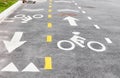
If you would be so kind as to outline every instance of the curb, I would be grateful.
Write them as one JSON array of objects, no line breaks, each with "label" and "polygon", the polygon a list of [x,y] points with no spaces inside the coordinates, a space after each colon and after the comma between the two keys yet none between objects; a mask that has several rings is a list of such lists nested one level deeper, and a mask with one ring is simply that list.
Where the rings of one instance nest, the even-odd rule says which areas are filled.
[{"label": "curb", "polygon": [[0,23],[7,17],[10,15],[17,9],[22,5],[22,1],[19,1],[17,2],[7,9],[1,13],[0,14]]}]

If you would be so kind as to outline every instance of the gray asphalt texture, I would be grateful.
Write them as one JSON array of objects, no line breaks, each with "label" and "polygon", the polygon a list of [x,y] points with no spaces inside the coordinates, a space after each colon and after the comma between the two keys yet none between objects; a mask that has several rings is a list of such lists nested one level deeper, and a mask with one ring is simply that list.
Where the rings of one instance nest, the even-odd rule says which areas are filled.
[{"label": "gray asphalt texture", "polygon": [[[39,1],[35,4],[25,4],[17,10],[6,19],[4,20],[9,20],[11,19],[9,18],[14,18],[15,15],[22,14],[32,16],[36,14],[40,14],[44,15],[44,17],[40,19],[36,19],[34,18],[26,23],[21,23],[22,19],[12,19],[15,21],[13,22],[2,22],[0,25],[0,69],[2,69],[7,65],[12,62],[13,62],[20,72],[4,72],[0,71],[0,78],[120,78],[120,10],[119,12],[120,4],[119,6],[120,2],[119,0],[74,0],[75,2],[72,2],[72,0],[63,0],[66,1],[70,1],[73,3],[57,3],[54,1],[61,1],[59,0],[53,0],[52,7],[52,16],[53,16],[50,20],[48,17],[49,1]],[[85,42],[85,48],[81,48],[81,47],[75,44],[76,45],[75,49],[70,51],[66,51],[62,50],[57,47],[57,42],[61,40],[68,40],[73,36],[72,32],[80,32],[80,36],[81,36],[87,39]],[[8,40],[9,42],[12,38],[15,32],[19,32],[18,31],[24,32],[21,41],[27,41],[26,43],[19,47],[11,53],[8,53],[8,52],[3,42],[3,40]],[[90,49],[89,49],[86,44],[90,41],[97,41],[104,44],[106,47],[106,51],[102,52],[96,52]],[[48,56],[52,57],[53,70],[46,70],[40,68],[44,68],[44,57]],[[79,25],[75,27],[71,26],[70,26],[68,22],[63,20],[67,15],[65,14],[71,15],[76,18],[80,20],[76,22]],[[21,72],[30,62],[34,63],[36,67],[41,71],[39,72]],[[74,12],[59,12],[57,11],[61,9],[67,9],[78,10],[79,12],[80,13]],[[46,40],[46,36],[48,35],[52,35],[53,39],[51,43],[47,43]],[[25,11],[22,9],[45,9],[42,11]],[[108,44],[104,38],[106,38],[104,37],[110,38],[112,42],[111,44]],[[47,24],[49,22],[53,23],[53,27],[48,29]],[[92,25],[96,24],[99,25],[101,29],[97,29]],[[71,45],[66,43],[66,44],[62,45],[66,47]],[[92,21],[87,18],[88,16],[92,17]],[[83,10],[87,12],[84,14],[82,13]],[[79,5],[82,9],[77,9]],[[75,5],[76,2],[78,5]],[[95,46],[97,47],[97,43]]]}]

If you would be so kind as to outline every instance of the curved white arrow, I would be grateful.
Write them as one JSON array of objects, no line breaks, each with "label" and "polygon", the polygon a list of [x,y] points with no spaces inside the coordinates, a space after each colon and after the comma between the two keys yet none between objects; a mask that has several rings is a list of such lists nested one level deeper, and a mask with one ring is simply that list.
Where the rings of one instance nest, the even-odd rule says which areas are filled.
[{"label": "curved white arrow", "polygon": [[26,41],[20,41],[22,37],[23,33],[24,32],[15,32],[15,33],[12,39],[10,40],[12,41],[4,41],[6,40],[3,41],[9,53],[10,53],[16,49],[17,48],[24,44]]},{"label": "curved white arrow", "polygon": [[67,17],[65,17],[64,20],[68,20],[69,24],[72,26],[78,26],[76,22],[76,21],[80,21],[79,20],[73,17],[69,16]]}]

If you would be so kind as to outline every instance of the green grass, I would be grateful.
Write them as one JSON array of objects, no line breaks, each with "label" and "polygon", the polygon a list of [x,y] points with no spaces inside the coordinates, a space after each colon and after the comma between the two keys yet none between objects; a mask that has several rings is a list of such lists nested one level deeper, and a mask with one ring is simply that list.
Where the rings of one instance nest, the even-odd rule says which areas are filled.
[{"label": "green grass", "polygon": [[6,3],[4,0],[0,0],[0,12],[4,11],[6,9],[12,5],[19,0],[6,0]]}]

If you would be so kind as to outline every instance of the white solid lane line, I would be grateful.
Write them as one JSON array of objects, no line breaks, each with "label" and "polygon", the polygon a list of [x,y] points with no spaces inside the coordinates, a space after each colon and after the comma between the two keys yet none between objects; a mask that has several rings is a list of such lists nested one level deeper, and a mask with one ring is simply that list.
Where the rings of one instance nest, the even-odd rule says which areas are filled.
[{"label": "white solid lane line", "polygon": [[107,43],[111,44],[113,42],[109,39],[111,38],[106,38],[104,39],[108,42]]},{"label": "white solid lane line", "polygon": [[98,25],[94,24],[94,26],[96,29],[100,29],[100,27]]}]

